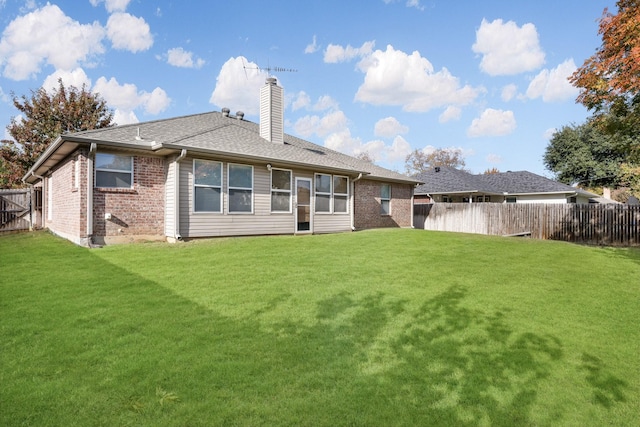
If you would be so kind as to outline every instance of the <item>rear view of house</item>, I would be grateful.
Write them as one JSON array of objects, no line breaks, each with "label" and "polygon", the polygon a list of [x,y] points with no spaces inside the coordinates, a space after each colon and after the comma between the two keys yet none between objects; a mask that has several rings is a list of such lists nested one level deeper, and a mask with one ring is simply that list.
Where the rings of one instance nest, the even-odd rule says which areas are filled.
[{"label": "rear view of house", "polygon": [[38,224],[80,245],[101,244],[140,240],[179,240],[184,238],[276,234],[329,233],[380,227],[412,227],[413,188],[419,181],[284,133],[283,91],[274,78],[269,78],[260,92],[260,124],[245,120],[242,112],[221,111],[62,135],[47,150],[22,179],[42,192],[42,210],[35,213]]}]

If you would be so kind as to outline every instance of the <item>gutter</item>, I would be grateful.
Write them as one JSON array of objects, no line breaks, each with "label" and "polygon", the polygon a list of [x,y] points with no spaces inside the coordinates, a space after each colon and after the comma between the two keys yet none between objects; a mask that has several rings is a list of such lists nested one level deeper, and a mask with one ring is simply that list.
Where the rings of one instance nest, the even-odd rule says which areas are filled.
[{"label": "gutter", "polygon": [[94,160],[97,149],[97,145],[94,141],[90,146],[89,152],[87,158],[87,228],[86,232],[89,245],[90,246],[92,242],[93,232],[93,201],[94,191],[93,193],[94,185]]},{"label": "gutter", "polygon": [[187,149],[182,149],[179,156],[176,158],[175,163],[174,191],[174,221],[173,238],[177,241],[182,241],[182,237],[180,233],[180,218],[179,199],[180,193],[179,189],[180,185],[180,162],[186,157],[187,153]]},{"label": "gutter", "polygon": [[358,177],[354,179],[351,181],[352,185],[352,190],[351,194],[352,200],[352,208],[350,214],[351,230],[354,231],[356,230],[355,223],[355,182],[361,179],[363,175],[363,173],[359,173]]}]

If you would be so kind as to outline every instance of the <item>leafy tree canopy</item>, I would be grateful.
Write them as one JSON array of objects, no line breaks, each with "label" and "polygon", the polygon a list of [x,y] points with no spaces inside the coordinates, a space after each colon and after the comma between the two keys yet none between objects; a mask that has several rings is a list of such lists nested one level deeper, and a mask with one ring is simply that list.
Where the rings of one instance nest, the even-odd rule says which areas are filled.
[{"label": "leafy tree canopy", "polygon": [[12,118],[7,130],[13,140],[1,140],[0,145],[0,181],[4,186],[15,187],[22,185],[21,179],[37,159],[58,136],[67,132],[75,132],[112,126],[113,113],[107,106],[105,101],[97,94],[89,92],[84,85],[80,89],[73,86],[65,87],[62,80],[58,80],[58,88],[50,92],[42,88],[31,92],[31,96],[24,95],[19,98],[12,93],[14,106],[20,111],[21,115]]},{"label": "leafy tree canopy", "polygon": [[546,149],[543,159],[545,167],[555,174],[557,180],[570,185],[576,183],[582,186],[590,187],[605,186],[617,186],[621,183],[622,174],[620,166],[626,157],[624,150],[626,138],[620,135],[613,135],[603,132],[593,120],[581,125],[565,126],[555,133]]},{"label": "leafy tree canopy", "polygon": [[461,149],[445,149],[439,148],[427,153],[422,150],[415,150],[405,157],[405,171],[407,175],[415,175],[427,171],[427,170],[436,166],[446,166],[461,169],[466,165]]},{"label": "leafy tree canopy", "polygon": [[[596,51],[573,75],[570,80],[580,91],[577,101],[593,111],[595,123],[602,127],[606,132],[630,135],[636,135],[640,126],[640,0],[618,0],[616,4],[619,12],[615,15],[605,9],[600,20],[599,33],[602,38],[602,44]],[[634,163],[640,163],[640,146],[637,140],[630,142],[626,149]]]}]

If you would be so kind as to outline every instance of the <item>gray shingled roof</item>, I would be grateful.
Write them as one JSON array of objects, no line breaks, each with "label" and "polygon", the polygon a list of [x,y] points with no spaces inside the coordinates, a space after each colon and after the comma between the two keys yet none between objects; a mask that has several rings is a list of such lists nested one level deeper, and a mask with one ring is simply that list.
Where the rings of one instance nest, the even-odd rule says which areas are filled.
[{"label": "gray shingled roof", "polygon": [[423,173],[416,175],[416,179],[425,183],[416,187],[415,194],[448,194],[476,192],[486,194],[507,194],[511,195],[541,193],[578,193],[588,197],[596,197],[596,195],[585,191],[544,177],[527,171],[522,171],[475,175],[467,172],[443,166],[438,168],[433,168]]},{"label": "gray shingled roof", "polygon": [[45,161],[66,142],[70,144],[88,143],[133,149],[139,149],[162,153],[171,150],[187,149],[189,151],[249,159],[283,165],[307,166],[321,170],[330,170],[353,174],[363,173],[367,178],[415,184],[420,182],[415,179],[287,134],[284,135],[284,144],[271,143],[259,136],[259,127],[257,123],[223,115],[220,111],[112,127],[63,135],[38,161],[26,176],[33,172],[40,175]]}]

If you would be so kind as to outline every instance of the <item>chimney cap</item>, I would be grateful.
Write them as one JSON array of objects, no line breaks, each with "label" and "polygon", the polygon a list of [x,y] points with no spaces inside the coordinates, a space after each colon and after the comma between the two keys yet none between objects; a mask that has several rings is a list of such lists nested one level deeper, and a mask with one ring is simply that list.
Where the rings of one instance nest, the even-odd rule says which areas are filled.
[{"label": "chimney cap", "polygon": [[265,83],[268,84],[276,85],[277,83],[277,79],[274,77],[268,77]]}]

